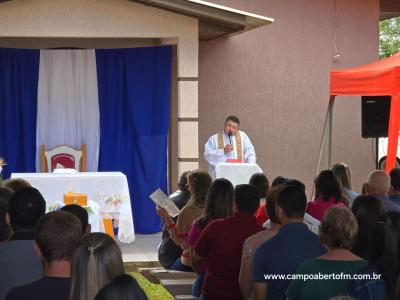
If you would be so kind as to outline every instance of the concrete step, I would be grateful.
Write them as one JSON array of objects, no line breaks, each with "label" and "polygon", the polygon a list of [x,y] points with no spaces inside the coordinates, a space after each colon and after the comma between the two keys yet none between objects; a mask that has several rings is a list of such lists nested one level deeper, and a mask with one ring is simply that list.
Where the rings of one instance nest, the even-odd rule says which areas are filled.
[{"label": "concrete step", "polygon": [[138,272],[142,274],[146,279],[155,284],[159,284],[159,280],[151,274],[151,271],[161,270],[165,270],[161,267],[151,267],[149,268],[138,268]]},{"label": "concrete step", "polygon": [[192,295],[177,295],[173,298],[176,300],[198,300],[198,298]]},{"label": "concrete step", "polygon": [[179,295],[191,295],[192,290],[192,286],[195,280],[196,279],[163,279],[159,281],[161,282],[160,283],[172,296]]},{"label": "concrete step", "polygon": [[155,270],[150,270],[150,275],[160,282],[160,280],[167,279],[195,279],[197,278],[197,274],[193,272],[186,272],[171,270],[161,269],[157,269]]}]

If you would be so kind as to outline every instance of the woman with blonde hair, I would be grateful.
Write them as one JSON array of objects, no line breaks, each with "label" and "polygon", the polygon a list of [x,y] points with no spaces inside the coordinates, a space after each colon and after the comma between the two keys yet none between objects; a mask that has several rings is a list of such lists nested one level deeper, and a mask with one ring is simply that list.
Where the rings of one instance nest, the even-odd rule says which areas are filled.
[{"label": "woman with blonde hair", "polygon": [[348,206],[351,208],[354,201],[358,194],[352,190],[350,171],[349,167],[346,164],[342,163],[335,163],[337,164],[333,165],[331,169],[340,184],[342,188],[343,198],[344,196],[349,204]]},{"label": "woman with blonde hair", "polygon": [[173,241],[183,249],[182,255],[171,267],[171,269],[181,271],[191,272],[193,271],[191,263],[190,248],[186,243],[189,231],[193,221],[203,215],[205,207],[206,197],[213,178],[207,172],[199,169],[190,172],[188,175],[188,189],[191,195],[188,202],[181,211],[178,216],[176,224],[165,209],[157,207],[157,213],[161,218],[162,216],[169,230],[170,235]]},{"label": "woman with blonde hair", "polygon": [[72,261],[70,300],[93,300],[98,292],[107,284],[111,282],[116,277],[125,273],[120,249],[117,243],[111,237],[106,234],[97,232],[84,235],[81,239],[74,253]]},{"label": "woman with blonde hair", "polygon": [[[296,272],[296,279],[292,280],[286,292],[287,299],[330,299],[331,297],[347,295],[349,286],[351,282],[351,275],[357,272],[361,269],[367,266],[367,261],[356,255],[351,252],[357,236],[358,227],[356,218],[348,208],[333,206],[326,211],[320,226],[320,240],[328,249],[327,253],[319,257],[306,261],[299,266]],[[312,280],[301,280],[307,276]],[[319,275],[316,279],[315,274]],[[346,277],[342,276],[346,273]]]}]

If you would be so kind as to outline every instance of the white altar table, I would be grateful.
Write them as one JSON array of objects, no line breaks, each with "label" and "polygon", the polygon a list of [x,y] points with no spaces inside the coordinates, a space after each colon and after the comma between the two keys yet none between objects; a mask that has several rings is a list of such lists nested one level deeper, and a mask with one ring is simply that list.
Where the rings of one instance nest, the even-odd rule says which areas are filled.
[{"label": "white altar table", "polygon": [[123,173],[119,172],[82,172],[84,173],[70,174],[38,173],[13,173],[10,178],[22,178],[26,180],[41,192],[46,201],[46,206],[47,210],[51,210],[63,204],[63,195],[68,192],[83,193],[88,195],[88,206],[92,209],[92,213],[89,213],[89,221],[92,221],[93,231],[97,230],[104,231],[102,224],[96,216],[98,210],[101,219],[114,219],[119,221],[118,238],[121,242],[130,243],[134,241],[135,237],[129,190],[127,179]]}]

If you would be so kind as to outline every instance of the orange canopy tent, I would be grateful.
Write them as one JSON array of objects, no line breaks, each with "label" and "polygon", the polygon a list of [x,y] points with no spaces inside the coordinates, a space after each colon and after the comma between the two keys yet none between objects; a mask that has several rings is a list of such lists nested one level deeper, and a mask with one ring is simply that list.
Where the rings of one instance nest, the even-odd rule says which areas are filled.
[{"label": "orange canopy tent", "polygon": [[391,102],[388,135],[388,148],[386,168],[387,173],[395,165],[400,125],[400,52],[395,55],[385,59],[359,67],[340,70],[332,71],[330,77],[330,100],[324,128],[323,136],[321,142],[320,152],[317,169],[318,173],[321,160],[323,146],[327,132],[329,135],[329,146],[328,163],[330,168],[331,162],[332,126],[332,115],[333,105],[335,97],[339,95],[356,96],[391,96]]}]

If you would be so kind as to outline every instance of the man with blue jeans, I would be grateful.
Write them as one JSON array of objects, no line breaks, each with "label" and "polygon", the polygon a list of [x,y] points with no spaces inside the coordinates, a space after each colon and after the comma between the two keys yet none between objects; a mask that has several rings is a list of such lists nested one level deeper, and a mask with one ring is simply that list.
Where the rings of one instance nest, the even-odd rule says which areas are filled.
[{"label": "man with blue jeans", "polygon": [[287,186],[279,193],[277,201],[277,215],[282,226],[276,235],[269,240],[260,245],[255,254],[253,263],[254,299],[258,300],[273,299],[286,299],[285,291],[291,281],[287,279],[280,279],[268,278],[269,276],[295,274],[297,267],[303,262],[309,259],[317,257],[325,253],[326,249],[320,242],[318,236],[311,232],[306,225],[302,223],[306,209],[307,203],[306,195],[299,187],[293,186]]}]

